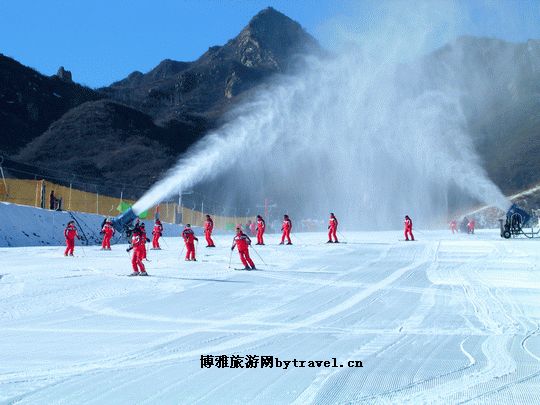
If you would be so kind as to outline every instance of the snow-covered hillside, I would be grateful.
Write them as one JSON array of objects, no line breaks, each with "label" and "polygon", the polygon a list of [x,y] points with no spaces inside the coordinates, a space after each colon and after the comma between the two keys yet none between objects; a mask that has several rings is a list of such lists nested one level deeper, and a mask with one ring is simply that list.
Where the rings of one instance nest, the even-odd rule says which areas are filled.
[{"label": "snow-covered hillside", "polygon": [[[55,211],[27,206],[0,202],[0,247],[61,245],[65,242],[64,229],[68,221],[76,220],[80,235],[88,240],[89,244],[97,244],[101,243],[102,238],[99,234],[104,217],[100,215],[75,212]],[[179,225],[169,224],[164,224],[164,236],[176,236],[180,234],[182,229]],[[153,221],[144,221],[149,234],[153,226]],[[113,238],[113,243],[119,242],[122,238],[118,235]]]},{"label": "snow-covered hillside", "polygon": [[[294,246],[277,246],[276,236],[268,236],[268,245],[257,249],[266,264],[252,251],[258,271],[229,271],[231,236],[216,236],[217,249],[198,248],[198,262],[183,262],[180,238],[165,238],[162,251],[149,251],[148,277],[125,277],[132,269],[124,246],[115,245],[109,253],[94,247],[76,248],[76,258],[62,257],[63,247],[1,248],[2,266],[0,273],[0,402],[23,404],[60,404],[287,403],[457,403],[470,400],[476,403],[536,403],[540,395],[540,277],[538,240],[502,240],[495,230],[471,236],[442,232],[418,233],[419,242],[400,242],[401,233],[347,233],[348,244],[326,245],[324,234],[293,234]],[[305,361],[304,366],[268,367],[245,368],[246,355],[273,356],[283,360]],[[244,368],[216,367],[201,367],[201,356],[242,356]],[[307,367],[309,361],[327,361],[333,365],[338,367]],[[240,267],[236,250],[232,255],[232,267]],[[349,367],[349,361],[361,361],[362,367]]]}]

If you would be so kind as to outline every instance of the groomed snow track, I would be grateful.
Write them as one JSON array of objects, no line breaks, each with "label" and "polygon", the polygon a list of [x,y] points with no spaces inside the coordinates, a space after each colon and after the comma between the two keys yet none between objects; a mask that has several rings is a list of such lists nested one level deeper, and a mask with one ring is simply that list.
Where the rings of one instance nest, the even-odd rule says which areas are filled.
[{"label": "groomed snow track", "polygon": [[[473,236],[434,232],[419,233],[420,242],[398,242],[399,232],[347,233],[347,244],[327,245],[323,234],[299,234],[293,246],[276,246],[277,238],[269,234],[266,247],[255,247],[267,264],[251,253],[260,270],[248,272],[228,270],[230,237],[216,236],[217,249],[198,248],[198,263],[183,262],[179,238],[166,238],[163,251],[149,251],[148,278],[127,278],[131,266],[124,246],[115,246],[111,252],[100,252],[97,247],[76,248],[77,258],[63,258],[62,247],[0,248],[3,264],[0,274],[0,404],[57,404],[280,403],[383,403],[536,403],[540,395],[540,275],[538,264],[540,253],[536,240],[502,240],[496,231],[485,231]],[[361,360],[364,367],[231,369],[200,368],[200,355],[271,355],[284,360],[331,360],[344,364],[349,360]],[[233,264],[238,266],[237,252],[233,252]]]}]

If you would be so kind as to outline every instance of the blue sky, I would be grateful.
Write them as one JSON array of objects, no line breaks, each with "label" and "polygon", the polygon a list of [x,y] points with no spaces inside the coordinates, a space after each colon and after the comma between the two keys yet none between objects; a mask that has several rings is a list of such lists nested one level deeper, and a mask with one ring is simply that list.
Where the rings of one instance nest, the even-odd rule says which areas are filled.
[{"label": "blue sky", "polygon": [[[220,45],[236,35],[258,11],[268,6],[272,6],[297,21],[325,45],[329,22],[349,17],[353,11],[359,25],[368,24],[378,18],[373,11],[373,1],[361,0],[158,0],[151,1],[133,0],[0,0],[0,52],[51,76],[61,64],[73,72],[74,80],[96,88],[123,78],[135,70],[146,72],[166,58],[185,61],[194,60],[213,45]],[[457,0],[467,10],[469,21],[461,33],[502,38],[512,41],[523,41],[529,38],[540,38],[540,0],[510,0],[506,1],[476,0]],[[433,7],[443,0],[432,0]]]}]

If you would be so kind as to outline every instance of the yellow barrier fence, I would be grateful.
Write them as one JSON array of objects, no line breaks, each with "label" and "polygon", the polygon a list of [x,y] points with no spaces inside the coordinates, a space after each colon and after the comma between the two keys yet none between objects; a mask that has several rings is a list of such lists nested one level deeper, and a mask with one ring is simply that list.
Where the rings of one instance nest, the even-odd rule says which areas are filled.
[{"label": "yellow barrier fence", "polygon": [[[117,198],[84,191],[43,180],[27,180],[7,178],[0,180],[0,201],[43,208],[52,209],[50,194],[52,190],[59,206],[63,210],[91,213],[106,216],[115,216],[119,214],[117,208],[122,201],[130,205],[135,204],[133,200]],[[159,204],[159,214],[161,221],[169,223],[189,223],[194,226],[203,226],[206,219],[205,213],[185,207],[180,207],[177,203],[166,203]],[[216,229],[231,229],[238,224],[245,224],[255,218],[243,217],[231,217],[214,215],[211,213]],[[148,219],[153,219],[157,207],[148,210]]]}]

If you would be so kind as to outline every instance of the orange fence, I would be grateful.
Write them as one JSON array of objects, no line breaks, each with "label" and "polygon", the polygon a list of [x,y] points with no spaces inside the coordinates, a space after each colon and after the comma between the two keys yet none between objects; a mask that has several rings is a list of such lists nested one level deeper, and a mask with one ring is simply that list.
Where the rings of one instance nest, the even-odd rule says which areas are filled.
[{"label": "orange fence", "polygon": [[[115,216],[119,214],[117,208],[122,201],[131,205],[136,201],[127,199],[117,198],[79,190],[72,187],[63,186],[44,180],[27,180],[7,178],[0,178],[0,201],[51,209],[59,208],[64,210],[91,213],[107,216]],[[161,203],[159,207],[159,215],[162,222],[175,223],[189,223],[195,226],[203,226],[206,213],[184,207],[174,203]],[[231,229],[237,224],[246,224],[248,220],[255,220],[252,218],[219,216],[209,212],[212,216],[216,229]],[[148,211],[148,219],[154,218],[156,206]],[[54,191],[55,201],[51,207],[51,191]]]}]

